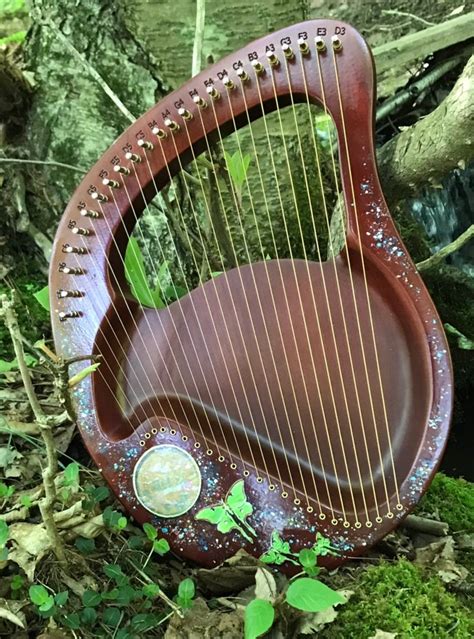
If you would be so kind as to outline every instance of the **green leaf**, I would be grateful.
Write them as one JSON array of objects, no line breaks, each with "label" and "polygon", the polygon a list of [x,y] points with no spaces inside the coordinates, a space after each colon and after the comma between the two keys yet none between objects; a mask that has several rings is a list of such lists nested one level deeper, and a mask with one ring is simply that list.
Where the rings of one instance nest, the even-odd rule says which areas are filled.
[{"label": "green leaf", "polygon": [[267,601],[260,599],[254,599],[246,606],[244,619],[245,629],[245,639],[255,639],[266,633],[273,625],[275,613],[272,605]]},{"label": "green leaf", "polygon": [[121,613],[119,609],[115,607],[110,607],[104,610],[103,617],[103,622],[107,625],[112,627],[116,627],[120,623],[121,617]]},{"label": "green leaf", "polygon": [[279,535],[278,531],[274,530],[271,537],[271,543],[270,547],[260,558],[261,561],[268,564],[280,565],[288,561],[296,564],[297,562],[292,558],[292,554],[289,542],[283,540]]},{"label": "green leaf", "polygon": [[188,577],[180,582],[178,589],[178,596],[185,600],[189,600],[193,598],[195,594],[195,586],[193,580]]},{"label": "green leaf", "polygon": [[102,601],[102,597],[100,593],[92,590],[86,590],[82,596],[82,602],[85,607],[95,607],[100,605]]},{"label": "green leaf", "polygon": [[74,462],[67,465],[64,470],[63,481],[63,486],[74,486],[78,485],[79,481],[79,463]]},{"label": "green leaf", "polygon": [[163,539],[155,540],[153,544],[153,548],[154,552],[155,552],[161,556],[169,552],[170,548],[168,541],[166,539],[162,538]]},{"label": "green leaf", "polygon": [[247,154],[243,156],[241,155],[240,151],[236,151],[232,156],[229,153],[225,152],[225,159],[228,171],[234,185],[239,191],[245,181],[251,160],[251,156]]},{"label": "green leaf", "polygon": [[457,329],[449,323],[445,323],[444,326],[446,332],[456,337],[457,337],[457,345],[460,349],[465,350],[474,350],[474,340],[470,339],[463,334]]},{"label": "green leaf", "polygon": [[90,496],[93,500],[94,502],[99,503],[103,501],[109,497],[110,496],[110,492],[108,488],[104,486],[100,486],[98,487],[94,487],[94,488],[90,494]]},{"label": "green leaf", "polygon": [[74,546],[83,554],[89,554],[96,549],[95,540],[81,537],[75,539]]},{"label": "green leaf", "polygon": [[68,384],[69,388],[72,388],[78,384],[84,379],[90,375],[98,369],[100,365],[100,362],[97,362],[87,366],[80,371],[69,379]]},{"label": "green leaf", "polygon": [[37,301],[45,310],[49,312],[50,310],[49,290],[49,286],[47,285],[35,293],[34,292],[34,296]]},{"label": "green leaf", "polygon": [[86,607],[81,611],[80,615],[82,623],[86,625],[93,625],[97,619],[97,613],[95,609],[91,607]]},{"label": "green leaf", "polygon": [[0,481],[0,499],[7,499],[13,495],[15,491],[15,487],[12,485],[8,486],[4,483]]},{"label": "green leaf", "polygon": [[305,568],[312,568],[316,565],[317,557],[316,553],[314,549],[310,549],[304,548],[299,553],[299,560],[301,565]]},{"label": "green leaf", "polygon": [[69,596],[69,592],[67,591],[62,591],[58,593],[57,593],[54,598],[54,602],[59,606],[63,606],[67,603]]},{"label": "green leaf", "polygon": [[133,616],[131,621],[131,625],[134,631],[137,632],[141,631],[142,632],[149,630],[159,625],[160,619],[157,615],[150,613],[140,613]]},{"label": "green leaf", "polygon": [[145,306],[153,308],[163,308],[165,305],[161,297],[161,289],[158,284],[154,291],[151,291],[146,275],[143,256],[136,238],[131,237],[128,243],[125,256],[125,276],[130,285],[131,292],[138,301]]},{"label": "green leaf", "polygon": [[291,583],[286,594],[286,600],[288,604],[297,609],[307,612],[319,612],[339,603],[343,603],[345,600],[341,595],[321,582],[307,577],[302,577]]},{"label": "green leaf", "polygon": [[21,30],[9,35],[2,38],[0,38],[0,46],[3,46],[7,44],[20,43],[24,41],[26,37],[26,31],[22,30]]},{"label": "green leaf", "polygon": [[24,585],[25,581],[23,577],[19,574],[15,574],[12,578],[10,585],[11,590],[14,591],[20,590]]},{"label": "green leaf", "polygon": [[121,516],[118,520],[117,522],[117,526],[118,530],[122,530],[126,528],[128,522],[126,517],[125,516]]},{"label": "green leaf", "polygon": [[48,602],[50,595],[44,586],[35,584],[37,585],[31,585],[29,589],[29,595],[31,602],[38,606],[41,606]]},{"label": "green leaf", "polygon": [[2,519],[1,521],[0,519],[0,548],[3,548],[7,542],[9,537],[9,528],[6,522]]},{"label": "green leaf", "polygon": [[156,584],[154,583],[150,583],[152,584],[147,584],[143,586],[142,591],[144,595],[144,596],[152,598],[156,597],[160,591],[160,587]]},{"label": "green leaf", "polygon": [[150,541],[154,541],[157,537],[158,534],[156,528],[149,523],[144,523],[143,525],[143,529],[147,537]]},{"label": "green leaf", "polygon": [[116,529],[118,525],[119,520],[123,515],[119,512],[114,510],[109,506],[104,509],[103,514],[103,520],[105,525],[109,528]]},{"label": "green leaf", "polygon": [[[16,358],[12,359],[14,360],[9,361],[0,359],[0,374],[8,373],[13,370],[18,370],[18,362]],[[25,353],[24,359],[27,366],[30,367],[34,366],[39,362],[36,358],[27,353]]]},{"label": "green leaf", "polygon": [[128,578],[123,572],[120,566],[116,564],[107,564],[102,568],[107,576],[115,581],[119,585],[123,585],[124,583],[128,583]]},{"label": "green leaf", "polygon": [[128,606],[132,601],[141,596],[141,592],[136,590],[131,586],[129,584],[125,584],[119,588],[118,594],[115,600],[117,605],[121,605]]},{"label": "green leaf", "polygon": [[69,628],[73,630],[77,630],[80,629],[81,625],[81,621],[78,613],[74,612],[72,613],[64,616],[62,620],[64,625]]},{"label": "green leaf", "polygon": [[20,499],[21,505],[27,508],[30,508],[32,505],[32,500],[30,496],[28,495],[22,495]]}]

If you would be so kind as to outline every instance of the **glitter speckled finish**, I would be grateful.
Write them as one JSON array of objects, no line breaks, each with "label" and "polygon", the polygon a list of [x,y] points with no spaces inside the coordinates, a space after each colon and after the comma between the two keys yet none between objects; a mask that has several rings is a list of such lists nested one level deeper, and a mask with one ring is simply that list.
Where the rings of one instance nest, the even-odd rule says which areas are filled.
[{"label": "glitter speckled finish", "polygon": [[[91,170],[69,203],[55,239],[50,276],[52,319],[57,352],[63,356],[102,355],[101,367],[73,390],[81,433],[93,458],[120,501],[138,523],[151,522],[168,541],[174,553],[211,568],[243,548],[290,573],[298,569],[292,562],[300,549],[313,547],[320,532],[340,554],[323,556],[321,563],[330,567],[360,553],[388,533],[416,505],[437,468],[447,440],[453,397],[451,363],[441,320],[389,214],[378,179],[373,139],[374,75],[372,59],[366,43],[352,27],[335,20],[315,20],[289,27],[252,43],[208,69],[152,108],[126,131]],[[305,99],[306,81],[309,101],[321,104],[324,98],[338,133],[339,157],[347,220],[347,248],[333,260],[321,263],[298,260],[271,260],[235,268],[211,280],[162,310],[141,308],[128,293],[122,263],[127,237],[147,201],[179,170],[178,156],[184,165],[205,148],[205,135],[232,133],[234,121],[239,127],[276,107]],[[177,446],[195,459],[202,479],[200,495],[188,511],[178,517],[158,517],[137,500],[132,474],[150,450],[163,445]],[[168,116],[181,124],[158,143],[151,131],[165,129]],[[99,196],[103,178],[113,175],[122,185]],[[56,299],[56,290],[71,288],[71,281],[84,295]],[[348,332],[358,387],[352,379],[344,332]],[[210,78],[220,98],[209,108],[208,86]],[[266,54],[271,50],[281,63],[271,68]],[[100,209],[97,217],[81,217],[90,207]],[[208,107],[200,112],[193,97],[208,101]],[[81,271],[72,281],[64,263]],[[295,432],[294,454],[284,462]],[[264,69],[256,79],[253,63],[258,61]],[[248,79],[243,86],[236,71],[243,69]],[[288,60],[282,47],[291,45],[293,56]],[[228,91],[223,81],[228,75],[235,88]],[[72,234],[76,226],[85,227],[86,235]],[[334,55],[332,35],[342,44]],[[336,82],[335,54],[342,84]],[[338,356],[344,371],[337,378]],[[112,173],[119,163],[125,173]],[[182,119],[183,109],[194,117]],[[317,36],[325,46],[315,47]],[[377,344],[369,339],[373,329]]]},{"label": "glitter speckled finish", "polygon": [[185,513],[193,506],[198,498],[201,488],[201,477],[198,465],[190,454],[177,446],[164,444],[151,448],[139,458],[134,468],[133,475],[133,484],[136,496],[142,505],[153,514],[166,518],[176,517]]}]

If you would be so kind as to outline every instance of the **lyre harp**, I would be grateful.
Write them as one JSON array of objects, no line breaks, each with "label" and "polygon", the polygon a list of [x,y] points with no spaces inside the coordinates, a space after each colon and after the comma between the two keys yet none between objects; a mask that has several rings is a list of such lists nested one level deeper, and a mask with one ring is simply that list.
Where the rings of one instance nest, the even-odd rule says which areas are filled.
[{"label": "lyre harp", "polygon": [[[321,559],[329,566],[360,553],[394,528],[419,500],[437,467],[447,439],[452,400],[452,372],[447,344],[441,323],[429,295],[395,229],[378,181],[373,138],[374,72],[370,51],[361,36],[350,26],[333,20],[315,20],[289,27],[256,41],[211,67],[160,102],[123,133],[86,176],[69,203],[57,233],[51,267],[52,317],[57,352],[62,356],[101,355],[101,366],[73,390],[81,433],[89,451],[122,504],[138,522],[152,521],[177,554],[206,566],[215,566],[242,547],[267,561],[293,571],[295,552],[313,545],[318,532],[330,539],[335,553]],[[335,125],[347,224],[345,246],[338,256],[327,261],[287,257],[237,265],[161,309],[143,307],[131,296],[124,273],[124,253],[131,232],[146,204],[186,165],[224,136],[281,108],[305,102],[321,105]],[[275,538],[288,542],[286,555],[275,548]],[[302,141],[310,154],[311,137]]]}]

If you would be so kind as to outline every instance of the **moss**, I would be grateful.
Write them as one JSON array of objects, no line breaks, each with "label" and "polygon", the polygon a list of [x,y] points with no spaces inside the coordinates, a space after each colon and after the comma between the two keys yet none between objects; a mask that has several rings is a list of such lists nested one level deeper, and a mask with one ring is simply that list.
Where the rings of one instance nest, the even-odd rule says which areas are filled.
[{"label": "moss", "polygon": [[428,514],[436,514],[443,521],[449,524],[451,532],[462,531],[467,532],[474,531],[474,485],[461,478],[456,479],[448,477],[439,472],[435,477],[427,493],[418,506],[418,511]]},{"label": "moss", "polygon": [[355,585],[349,587],[356,592],[346,605],[342,607],[336,620],[318,635],[321,639],[340,639],[347,637],[353,639],[366,639],[374,635],[378,629],[394,633],[401,639],[470,639],[474,634],[474,616],[451,593],[447,592],[440,580],[435,577],[427,578],[424,572],[405,560],[401,560],[395,564],[383,563],[376,567],[369,568],[358,577]]}]

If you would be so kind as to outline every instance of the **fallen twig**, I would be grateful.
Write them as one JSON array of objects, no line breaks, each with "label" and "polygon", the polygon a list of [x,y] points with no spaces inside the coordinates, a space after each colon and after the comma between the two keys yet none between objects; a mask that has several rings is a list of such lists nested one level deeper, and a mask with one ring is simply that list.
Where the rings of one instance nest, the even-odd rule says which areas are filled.
[{"label": "fallen twig", "polygon": [[408,515],[402,523],[403,527],[436,536],[446,536],[449,531],[449,526],[447,523],[422,517],[415,515]]},{"label": "fallen twig", "polygon": [[47,462],[42,474],[45,495],[39,504],[42,517],[54,552],[61,566],[65,569],[66,559],[63,543],[54,520],[54,505],[56,501],[56,489],[54,481],[58,471],[58,459],[52,430],[54,422],[52,418],[44,413],[34,389],[29,369],[26,363],[22,337],[15,310],[16,295],[13,291],[10,300],[5,294],[0,297],[0,313],[10,334],[24,387],[36,421],[39,427],[46,448]]},{"label": "fallen twig", "polygon": [[406,89],[397,93],[383,102],[376,110],[376,122],[379,122],[388,115],[408,102],[415,99],[425,90],[437,82],[437,81],[462,62],[462,58],[460,56],[447,60],[435,67],[423,77],[409,85]]},{"label": "fallen twig", "polygon": [[425,271],[437,265],[451,254],[458,250],[474,237],[474,225],[472,225],[453,241],[425,260],[416,264],[417,268],[421,272]]}]

